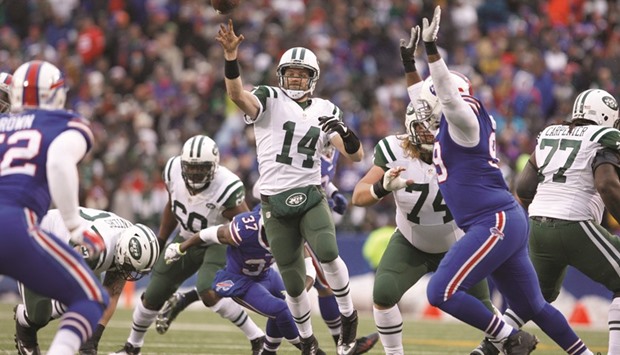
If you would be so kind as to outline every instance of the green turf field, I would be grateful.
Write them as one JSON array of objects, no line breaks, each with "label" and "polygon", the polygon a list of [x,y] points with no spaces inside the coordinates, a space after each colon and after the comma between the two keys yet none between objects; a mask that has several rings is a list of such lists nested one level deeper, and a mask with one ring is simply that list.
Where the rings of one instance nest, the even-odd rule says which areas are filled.
[{"label": "green turf field", "polygon": [[[232,325],[211,311],[189,310],[180,315],[166,335],[158,335],[152,327],[147,334],[142,354],[200,354],[237,355],[250,353],[250,345],[241,332]],[[481,338],[481,332],[463,324],[454,322],[407,320],[405,323],[404,342],[406,354],[469,354],[470,350],[476,346]],[[106,329],[99,346],[99,353],[104,354],[117,350],[123,345],[128,335],[131,322],[131,310],[119,309]],[[12,304],[0,304],[0,354],[16,354],[13,341],[14,327]],[[596,331],[581,329],[576,330],[594,352],[606,353],[607,343],[607,330]],[[329,354],[335,354],[335,348],[326,327],[318,315],[312,319],[316,335],[323,349]],[[538,335],[541,341],[534,354],[563,354],[561,350],[537,328],[528,326],[528,330]],[[58,322],[53,322],[39,333],[39,339],[42,349],[47,349]],[[374,331],[374,325],[371,314],[360,314],[359,334],[366,334]],[[289,344],[283,344],[278,354],[297,354],[300,352]],[[264,326],[264,318],[256,314],[250,314],[260,326]],[[380,342],[369,354],[383,354]]]}]

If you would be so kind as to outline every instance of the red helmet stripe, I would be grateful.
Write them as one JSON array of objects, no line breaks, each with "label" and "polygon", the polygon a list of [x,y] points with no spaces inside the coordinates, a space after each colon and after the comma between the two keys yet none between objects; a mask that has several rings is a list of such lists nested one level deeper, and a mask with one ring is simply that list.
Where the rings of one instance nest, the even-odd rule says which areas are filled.
[{"label": "red helmet stripe", "polygon": [[39,96],[38,88],[39,84],[38,82],[39,75],[42,65],[42,61],[32,61],[27,70],[26,75],[26,79],[24,83],[22,103],[25,106],[39,106],[38,98]]}]

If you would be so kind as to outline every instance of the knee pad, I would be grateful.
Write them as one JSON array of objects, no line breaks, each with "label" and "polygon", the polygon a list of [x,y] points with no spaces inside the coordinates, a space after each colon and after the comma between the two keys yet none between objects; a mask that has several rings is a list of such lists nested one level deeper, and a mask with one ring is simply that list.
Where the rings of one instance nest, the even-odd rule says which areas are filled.
[{"label": "knee pad", "polygon": [[388,308],[396,305],[402,296],[397,290],[397,283],[395,279],[392,275],[378,275],[375,279],[373,289],[373,303]]},{"label": "knee pad", "polygon": [[305,272],[291,266],[284,266],[280,267],[280,273],[282,277],[287,293],[292,297],[298,297],[305,289]]}]

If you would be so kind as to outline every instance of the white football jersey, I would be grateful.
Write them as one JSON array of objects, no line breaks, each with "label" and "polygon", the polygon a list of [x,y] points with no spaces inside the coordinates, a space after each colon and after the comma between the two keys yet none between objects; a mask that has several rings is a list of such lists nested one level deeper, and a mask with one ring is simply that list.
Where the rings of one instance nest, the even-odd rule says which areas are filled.
[{"label": "white football jersey", "polygon": [[335,133],[329,136],[321,130],[318,118],[324,116],[343,117],[340,109],[330,101],[318,98],[312,98],[306,108],[302,108],[300,104],[290,98],[279,87],[261,86],[252,91],[261,105],[257,118],[253,121],[246,115],[246,123],[254,125],[260,176],[257,183],[261,194],[273,195],[293,188],[321,184],[321,171],[320,164],[321,150]]},{"label": "white football jersey", "polygon": [[539,135],[535,152],[535,156],[538,167],[539,182],[535,196],[528,210],[530,216],[542,216],[574,221],[594,220],[600,223],[603,214],[604,204],[594,185],[592,163],[598,150],[604,147],[608,147],[616,150],[620,150],[620,131],[608,127],[593,125],[574,127],[570,133],[567,125],[553,125],[544,129]]},{"label": "white football jersey", "polygon": [[180,234],[184,239],[188,239],[195,233],[210,226],[222,224],[229,221],[221,215],[223,211],[240,205],[245,199],[245,188],[239,177],[225,167],[220,165],[217,169],[213,179],[207,188],[196,195],[191,195],[186,186],[182,177],[180,156],[176,156],[169,159],[164,170],[164,181],[170,196],[172,212],[180,225]]},{"label": "white football jersey", "polygon": [[391,135],[381,140],[375,147],[373,161],[375,165],[381,167],[386,171],[390,168],[401,166],[407,169],[401,173],[401,177],[407,180],[412,179],[415,183],[410,186],[393,192],[396,205],[396,226],[412,245],[421,250],[428,253],[440,253],[445,252],[464,234],[462,230],[458,228],[440,193],[434,165],[426,163],[420,159],[407,157],[404,150],[401,146],[403,139],[408,139],[406,135],[399,136]]},{"label": "white football jersey", "polygon": [[[85,220],[91,223],[90,228],[94,230],[103,238],[105,245],[105,249],[100,255],[95,265],[90,265],[96,275],[100,276],[100,274],[113,268],[115,251],[117,242],[123,232],[134,224],[127,220],[113,213],[101,210],[80,207],[80,217]],[[70,234],[65,225],[60,213],[56,208],[48,211],[42,220],[40,225],[41,229],[50,232],[69,244],[70,238]]]}]

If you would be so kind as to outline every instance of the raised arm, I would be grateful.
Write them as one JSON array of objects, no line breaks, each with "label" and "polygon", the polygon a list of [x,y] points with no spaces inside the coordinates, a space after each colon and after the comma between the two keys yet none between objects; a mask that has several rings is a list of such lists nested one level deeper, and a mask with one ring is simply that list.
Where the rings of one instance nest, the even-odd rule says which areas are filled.
[{"label": "raised arm", "polygon": [[237,57],[239,44],[245,39],[241,33],[238,37],[234,32],[232,19],[229,20],[227,25],[221,24],[217,35],[215,38],[222,46],[224,50],[225,66],[225,82],[227,93],[233,102],[252,120],[256,119],[260,109],[260,105],[256,97],[250,92],[244,89],[240,74],[240,70]]},{"label": "raised arm", "polygon": [[476,115],[469,105],[462,97],[456,85],[452,80],[452,76],[446,64],[443,60],[437,48],[436,43],[441,14],[441,9],[437,5],[431,23],[425,17],[423,20],[423,26],[422,35],[428,58],[430,72],[438,99],[441,105],[442,112],[449,125],[449,131],[450,135],[455,142],[463,146],[470,147],[477,145],[480,138],[479,127],[479,123]]}]

